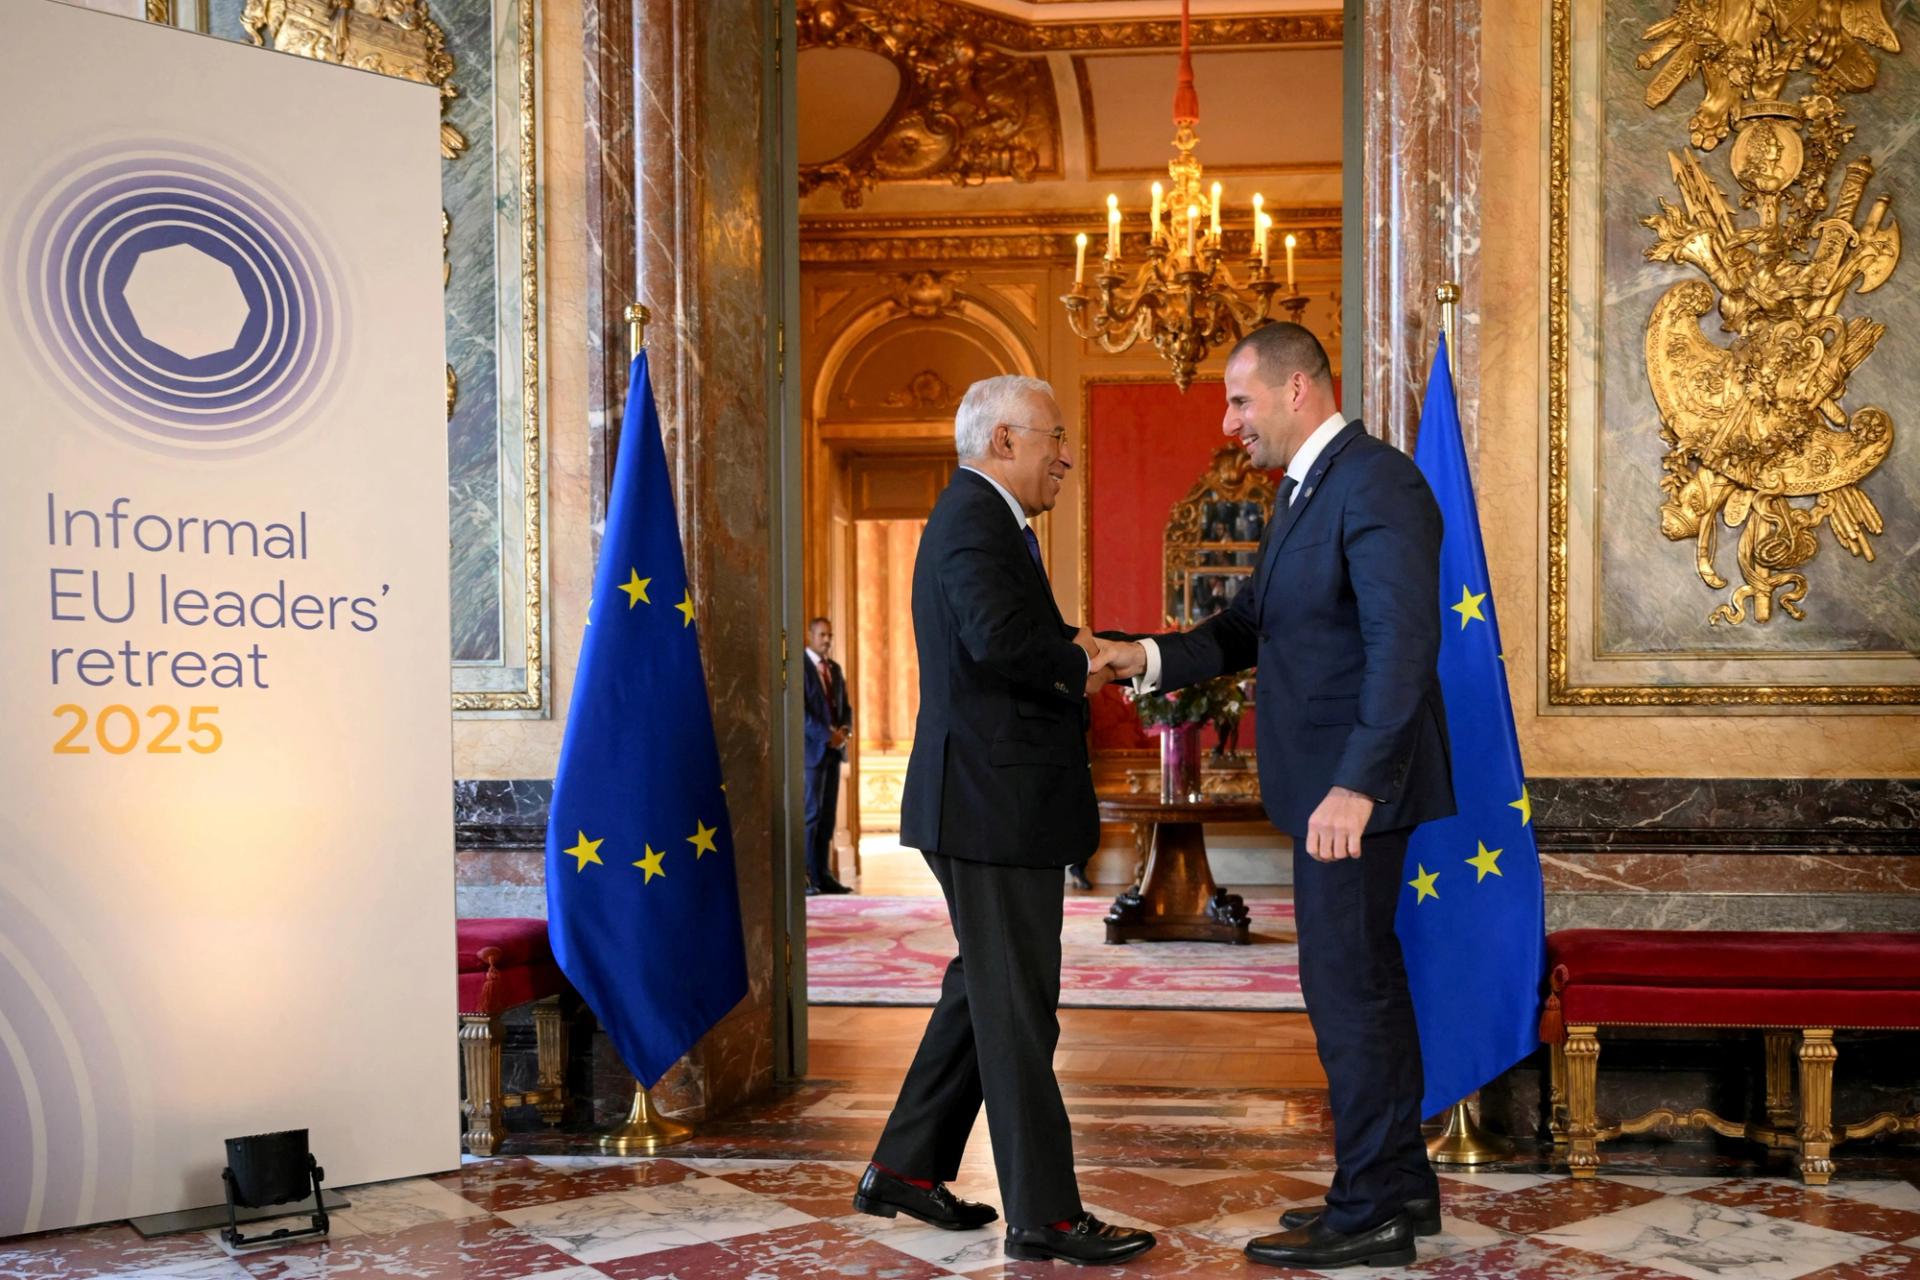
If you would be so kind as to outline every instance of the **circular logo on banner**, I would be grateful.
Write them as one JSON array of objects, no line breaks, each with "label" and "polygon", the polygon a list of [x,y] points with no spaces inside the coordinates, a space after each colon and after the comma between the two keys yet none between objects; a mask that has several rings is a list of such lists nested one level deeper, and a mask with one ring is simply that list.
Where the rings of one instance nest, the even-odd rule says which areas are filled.
[{"label": "circular logo on banner", "polygon": [[226,155],[176,144],[131,143],[113,146],[62,164],[27,203],[11,237],[12,301],[30,345],[57,386],[90,417],[136,443],[162,452],[200,456],[246,452],[283,440],[311,420],[343,363],[344,315],[337,275],[316,234],[270,184]]}]

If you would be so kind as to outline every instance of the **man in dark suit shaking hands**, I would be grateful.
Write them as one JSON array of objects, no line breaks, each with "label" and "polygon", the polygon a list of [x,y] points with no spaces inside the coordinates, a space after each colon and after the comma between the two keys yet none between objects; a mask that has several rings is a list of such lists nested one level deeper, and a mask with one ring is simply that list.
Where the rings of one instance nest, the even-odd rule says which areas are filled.
[{"label": "man in dark suit shaking hands", "polygon": [[914,1061],[853,1203],[862,1211],[892,1218],[901,1213],[949,1230],[981,1227],[997,1216],[989,1206],[956,1200],[948,1190],[983,1100],[1008,1224],[1003,1249],[1012,1258],[1097,1263],[1121,1262],[1153,1246],[1150,1233],[1103,1224],[1083,1209],[1076,1185],[1069,1122],[1051,1064],[1058,1037],[1064,866],[1085,860],[1098,842],[1098,820],[1085,739],[1085,698],[1110,679],[1109,647],[1060,615],[1030,519],[1052,508],[1073,459],[1052,389],[1037,379],[1004,375],[973,384],[958,407],[955,430],[960,467],[929,516],[917,553],[911,599],[920,671],[920,709],[903,793],[901,842],[922,851],[945,896],[958,947]]},{"label": "man in dark suit shaking hands", "polygon": [[1439,1231],[1437,1187],[1419,1127],[1422,1080],[1416,1024],[1394,923],[1408,838],[1415,825],[1454,813],[1450,760],[1438,676],[1440,514],[1427,484],[1411,459],[1339,414],[1325,351],[1308,329],[1283,321],[1256,330],[1236,345],[1225,368],[1225,433],[1241,442],[1255,467],[1286,469],[1250,584],[1222,612],[1193,630],[1126,644],[1115,673],[1140,676],[1143,688],[1172,689],[1257,665],[1256,718],[1260,779],[1266,812],[1294,842],[1294,884],[1302,989],[1329,1083],[1337,1169],[1323,1208],[1288,1212],[1281,1233],[1251,1241],[1246,1253],[1257,1262],[1311,1269],[1359,1263],[1398,1265],[1414,1260],[1413,1236]]},{"label": "man in dark suit shaking hands", "polygon": [[850,893],[850,889],[831,875],[830,862],[842,763],[846,760],[846,744],[851,732],[852,711],[843,670],[831,657],[833,634],[830,620],[818,616],[809,622],[803,689],[807,895]]}]

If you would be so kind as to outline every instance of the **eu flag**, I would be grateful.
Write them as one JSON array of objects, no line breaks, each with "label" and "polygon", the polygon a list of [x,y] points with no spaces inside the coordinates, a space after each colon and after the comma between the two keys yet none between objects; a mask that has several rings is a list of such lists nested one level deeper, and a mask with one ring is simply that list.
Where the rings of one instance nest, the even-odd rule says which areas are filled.
[{"label": "eu flag", "polygon": [[1425,1083],[1422,1115],[1441,1113],[1526,1056],[1538,1045],[1537,1024],[1545,949],[1543,885],[1478,518],[1443,336],[1429,378],[1414,457],[1437,500],[1445,524],[1440,559],[1442,638],[1438,664],[1446,708],[1458,814],[1419,826],[1411,838],[1396,926],[1402,945],[1418,1024]]},{"label": "eu flag", "polygon": [[696,622],[645,352],[635,358],[602,545],[555,783],[546,847],[549,931],[556,958],[640,1083],[649,1087],[748,992],[732,839]]}]

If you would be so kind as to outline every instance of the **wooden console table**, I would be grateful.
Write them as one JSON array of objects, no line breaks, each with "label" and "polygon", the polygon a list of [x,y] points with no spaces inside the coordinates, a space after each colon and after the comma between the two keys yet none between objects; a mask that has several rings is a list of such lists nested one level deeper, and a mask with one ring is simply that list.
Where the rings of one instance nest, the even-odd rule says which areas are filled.
[{"label": "wooden console table", "polygon": [[1166,802],[1144,796],[1102,797],[1099,804],[1101,819],[1152,830],[1144,871],[1138,884],[1118,896],[1106,918],[1106,942],[1182,940],[1211,941],[1249,945],[1249,914],[1242,897],[1217,886],[1214,880],[1204,844],[1203,823],[1264,821],[1266,811],[1256,798],[1210,798],[1197,802]]}]

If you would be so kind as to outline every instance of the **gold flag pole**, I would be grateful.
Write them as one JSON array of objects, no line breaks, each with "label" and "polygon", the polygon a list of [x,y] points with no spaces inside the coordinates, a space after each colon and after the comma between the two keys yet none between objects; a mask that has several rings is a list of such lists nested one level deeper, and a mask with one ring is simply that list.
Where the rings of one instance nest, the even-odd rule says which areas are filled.
[{"label": "gold flag pole", "polygon": [[645,347],[645,329],[651,318],[649,308],[637,302],[628,305],[624,313],[630,327],[630,359],[637,356]]},{"label": "gold flag pole", "polygon": [[623,1124],[601,1136],[598,1145],[604,1153],[619,1155],[648,1155],[689,1140],[693,1135],[693,1129],[654,1110],[649,1090],[636,1080],[634,1098],[628,1119]]},{"label": "gold flag pole", "polygon": [[[1450,1110],[1443,1132],[1427,1143],[1430,1160],[1437,1164],[1473,1166],[1503,1159],[1512,1153],[1510,1142],[1481,1128],[1470,1111],[1466,1100],[1461,1100]],[[1457,359],[1456,342],[1456,311],[1461,295],[1460,285],[1448,280],[1437,287],[1436,297],[1441,309],[1441,324],[1448,351],[1450,364]]]},{"label": "gold flag pole", "polygon": [[1466,1099],[1456,1103],[1449,1114],[1444,1131],[1427,1143],[1429,1157],[1435,1164],[1472,1166],[1497,1161],[1508,1157],[1513,1150],[1510,1143],[1480,1127],[1469,1110]]},{"label": "gold flag pole", "polygon": [[[693,1128],[660,1114],[654,1107],[649,1090],[636,1080],[634,1096],[629,1116],[623,1124],[600,1136],[599,1147],[604,1153],[620,1155],[648,1155],[689,1140],[693,1135]],[[634,303],[626,307],[625,315],[630,327],[630,357],[636,357],[645,347],[645,330],[650,318],[650,310],[642,304]]]}]

